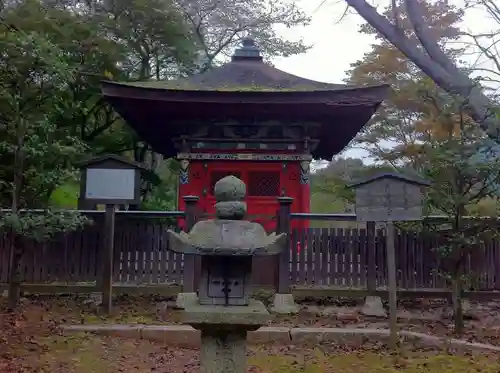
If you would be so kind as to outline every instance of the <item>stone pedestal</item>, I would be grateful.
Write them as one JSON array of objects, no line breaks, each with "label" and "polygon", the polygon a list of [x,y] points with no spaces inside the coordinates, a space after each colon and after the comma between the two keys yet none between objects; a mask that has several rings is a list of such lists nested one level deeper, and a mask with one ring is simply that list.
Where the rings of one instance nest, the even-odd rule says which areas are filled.
[{"label": "stone pedestal", "polygon": [[198,299],[197,295],[194,291],[193,293],[179,293],[177,296],[175,304],[175,309],[181,310],[185,309],[185,305],[187,304],[191,304],[196,303]]},{"label": "stone pedestal", "polygon": [[202,373],[246,373],[246,331],[234,332],[212,330],[212,329],[202,330],[201,337],[200,364]]},{"label": "stone pedestal", "polygon": [[246,373],[246,354],[247,332],[256,330],[261,326],[266,324],[272,318],[262,302],[250,299],[248,306],[240,306],[200,305],[197,298],[184,298],[184,311],[182,315],[182,323],[190,325],[201,332],[201,359],[200,364],[202,373]]},{"label": "stone pedestal", "polygon": [[383,304],[381,298],[377,296],[368,296],[365,298],[365,302],[363,307],[361,311],[362,314],[368,316],[383,317],[387,317],[387,314],[383,306]]},{"label": "stone pedestal", "polygon": [[251,299],[248,305],[244,306],[200,305],[197,298],[193,299],[184,299],[184,311],[182,314],[182,322],[202,331],[211,328],[219,331],[224,330],[233,332],[236,329],[241,329],[246,331],[255,330],[270,321],[272,317],[262,302]]},{"label": "stone pedestal", "polygon": [[270,308],[272,313],[289,315],[291,314],[295,314],[299,312],[300,308],[295,302],[292,294],[278,294],[278,293],[274,296],[272,304]]}]

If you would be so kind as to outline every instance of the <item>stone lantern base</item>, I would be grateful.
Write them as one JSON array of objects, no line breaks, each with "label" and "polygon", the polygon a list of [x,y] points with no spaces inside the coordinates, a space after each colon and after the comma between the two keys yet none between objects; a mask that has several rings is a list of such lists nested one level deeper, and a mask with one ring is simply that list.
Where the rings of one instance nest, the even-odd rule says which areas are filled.
[{"label": "stone lantern base", "polygon": [[197,302],[198,298],[196,292],[188,293],[183,293],[185,292],[181,293],[178,293],[176,300],[175,307],[177,309],[181,310],[185,309],[185,304],[190,304],[194,302]]},{"label": "stone lantern base", "polygon": [[297,314],[299,312],[300,308],[295,302],[292,294],[283,294],[277,293],[274,297],[270,308],[272,313],[287,315]]},{"label": "stone lantern base", "polygon": [[201,340],[200,367],[202,373],[246,373],[246,344],[247,332],[255,330],[264,325],[272,318],[263,303],[252,299],[247,306],[226,306],[200,305],[197,299],[184,299],[184,311],[182,317],[183,323],[190,325],[201,332]]}]

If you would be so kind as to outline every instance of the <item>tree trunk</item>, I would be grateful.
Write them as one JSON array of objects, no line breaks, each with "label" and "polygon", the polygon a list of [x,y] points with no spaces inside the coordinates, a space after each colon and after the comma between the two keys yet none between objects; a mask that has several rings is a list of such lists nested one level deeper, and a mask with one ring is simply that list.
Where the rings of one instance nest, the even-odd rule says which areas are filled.
[{"label": "tree trunk", "polygon": [[462,284],[460,278],[452,278],[452,299],[453,315],[455,331],[455,334],[460,335],[463,333],[464,325],[463,311],[462,304]]},{"label": "tree trunk", "polygon": [[14,233],[10,249],[10,269],[9,278],[8,301],[8,307],[11,311],[15,310],[19,302],[20,298],[20,286],[21,282],[20,273],[20,266],[23,253],[23,250],[20,236]]},{"label": "tree trunk", "polygon": [[[23,183],[25,156],[23,149],[24,144],[25,124],[23,119],[20,119],[16,129],[16,137],[17,145],[14,156],[14,169],[12,195],[12,200],[11,211],[14,216],[19,214],[21,198],[21,194],[23,187]],[[10,248],[10,263],[9,283],[8,306],[10,310],[14,310],[16,308],[20,298],[20,264],[23,253],[22,239],[18,232],[12,231],[12,240]],[[17,220],[21,218],[18,215]]]}]

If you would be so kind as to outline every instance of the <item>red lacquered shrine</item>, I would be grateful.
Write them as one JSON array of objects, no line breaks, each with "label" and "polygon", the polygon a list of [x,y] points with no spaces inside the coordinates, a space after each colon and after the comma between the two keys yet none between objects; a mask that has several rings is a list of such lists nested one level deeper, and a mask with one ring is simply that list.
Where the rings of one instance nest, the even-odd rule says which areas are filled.
[{"label": "red lacquered shrine", "polygon": [[[386,85],[358,87],[324,83],[301,78],[281,71],[263,62],[260,52],[251,39],[245,39],[241,48],[237,49],[229,63],[192,77],[175,81],[152,81],[128,83],[104,82],[102,90],[105,97],[144,141],[150,144],[154,151],[180,160],[181,168],[179,180],[179,207],[184,209],[182,196],[195,195],[200,197],[199,207],[206,213],[214,213],[213,186],[221,177],[234,174],[247,184],[248,213],[269,230],[275,229],[275,222],[264,217],[277,215],[277,196],[293,197],[292,212],[310,212],[309,163],[314,159],[330,159],[342,150],[370,119],[388,92]],[[294,226],[308,224],[298,220]]]}]

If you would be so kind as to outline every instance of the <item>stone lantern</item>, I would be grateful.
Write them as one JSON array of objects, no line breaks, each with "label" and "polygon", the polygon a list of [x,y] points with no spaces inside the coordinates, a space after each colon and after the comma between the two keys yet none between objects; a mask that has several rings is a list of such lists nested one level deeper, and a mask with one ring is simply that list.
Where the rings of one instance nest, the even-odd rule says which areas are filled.
[{"label": "stone lantern", "polygon": [[246,213],[246,204],[243,200],[246,194],[246,186],[241,180],[233,176],[228,176],[215,183],[214,193],[216,200],[216,219],[200,221],[195,224],[189,233],[169,231],[170,250],[187,255],[200,255],[202,259],[202,270],[197,298],[186,298],[184,303],[183,322],[201,331],[202,342],[201,359],[202,372],[210,373],[245,373],[246,335],[247,331],[255,330],[269,321],[271,316],[262,302],[250,298],[251,285],[252,257],[259,255],[278,255],[287,245],[286,234],[275,234],[267,235],[263,227],[259,224],[244,220]]}]

